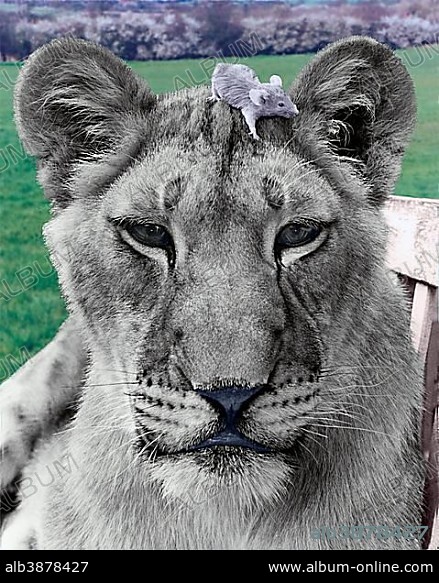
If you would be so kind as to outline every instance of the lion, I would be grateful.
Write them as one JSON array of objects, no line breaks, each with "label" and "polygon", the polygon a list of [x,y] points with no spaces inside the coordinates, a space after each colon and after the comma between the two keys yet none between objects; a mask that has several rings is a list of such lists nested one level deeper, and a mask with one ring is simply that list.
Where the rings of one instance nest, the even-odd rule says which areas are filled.
[{"label": "lion", "polygon": [[21,487],[21,505],[9,516],[3,536],[3,548],[83,549],[419,549],[420,542],[403,531],[421,523],[424,469],[419,442],[422,383],[421,367],[410,340],[407,299],[399,283],[385,266],[386,228],[382,208],[396,181],[416,116],[413,84],[404,66],[389,48],[367,37],[353,37],[336,42],[315,55],[287,91],[301,113],[297,118],[259,120],[260,143],[249,138],[241,114],[222,102],[211,103],[206,85],[157,96],[128,66],[103,47],[77,39],[58,39],[36,51],[22,68],[15,92],[15,115],[19,135],[28,153],[37,158],[39,180],[52,204],[52,217],[43,231],[70,315],[54,340],[3,385],[0,394],[3,420],[1,432],[3,489],[28,481],[60,461],[70,460],[70,470],[26,496]]}]

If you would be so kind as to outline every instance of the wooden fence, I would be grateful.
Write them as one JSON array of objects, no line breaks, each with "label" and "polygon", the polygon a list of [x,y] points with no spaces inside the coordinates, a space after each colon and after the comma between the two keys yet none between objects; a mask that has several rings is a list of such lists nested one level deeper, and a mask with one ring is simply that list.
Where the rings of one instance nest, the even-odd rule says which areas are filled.
[{"label": "wooden fence", "polygon": [[438,386],[439,368],[439,303],[439,200],[429,199],[419,199],[395,196],[389,199],[385,211],[390,230],[387,260],[389,267],[396,272],[407,287],[411,301],[411,328],[413,343],[425,364],[424,373],[425,382],[424,405],[421,440],[424,456],[427,463],[428,473],[424,494],[425,510],[423,524],[431,527],[424,545],[432,550],[439,549],[439,518],[438,514],[439,494],[439,390]]}]

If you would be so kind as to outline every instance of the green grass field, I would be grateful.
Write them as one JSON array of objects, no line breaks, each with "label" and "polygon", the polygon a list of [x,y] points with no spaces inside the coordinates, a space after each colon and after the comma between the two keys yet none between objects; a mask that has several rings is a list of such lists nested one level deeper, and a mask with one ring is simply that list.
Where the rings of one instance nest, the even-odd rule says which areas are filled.
[{"label": "green grass field", "polygon": [[[18,68],[14,65],[0,65],[0,198],[1,220],[0,277],[0,312],[1,316],[0,345],[0,381],[13,372],[26,357],[36,352],[50,340],[65,317],[65,308],[58,289],[56,276],[50,268],[41,234],[42,226],[49,218],[49,206],[44,200],[42,190],[36,183],[34,161],[23,155],[14,127],[12,115],[12,84],[17,75]],[[437,141],[439,133],[437,72],[439,65],[439,47],[428,47],[400,52],[415,82],[419,110],[417,131],[405,158],[402,175],[396,187],[395,194],[419,197],[438,197]],[[148,81],[154,92],[174,91],[177,76],[177,88],[184,84],[209,83],[199,61],[191,60],[162,62],[137,62],[132,64],[133,68]],[[261,56],[243,60],[256,70],[261,79],[266,80],[274,71],[283,77],[286,87],[312,55],[275,57]]]}]

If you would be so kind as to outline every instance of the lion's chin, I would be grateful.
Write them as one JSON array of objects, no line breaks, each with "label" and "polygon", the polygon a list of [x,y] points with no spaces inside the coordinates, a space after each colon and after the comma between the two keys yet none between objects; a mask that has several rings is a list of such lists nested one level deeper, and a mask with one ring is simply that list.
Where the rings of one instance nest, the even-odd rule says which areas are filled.
[{"label": "lion's chin", "polygon": [[292,469],[283,455],[274,453],[263,454],[243,448],[231,447],[218,447],[193,452],[164,456],[156,459],[151,468],[151,477],[159,486],[165,499],[171,503],[176,502],[195,508],[205,506],[231,505],[240,511],[250,510],[275,503],[285,497],[286,485],[291,478]]}]

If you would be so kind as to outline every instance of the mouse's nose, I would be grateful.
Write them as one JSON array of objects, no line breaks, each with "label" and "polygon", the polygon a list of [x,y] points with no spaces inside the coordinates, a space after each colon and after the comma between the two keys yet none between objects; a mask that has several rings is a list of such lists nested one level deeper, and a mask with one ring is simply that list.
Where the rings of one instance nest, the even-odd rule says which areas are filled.
[{"label": "mouse's nose", "polygon": [[218,412],[225,423],[226,427],[230,427],[234,426],[240,414],[245,408],[247,404],[264,390],[264,386],[250,387],[242,387],[231,386],[210,390],[198,389],[197,393],[213,405]]}]

